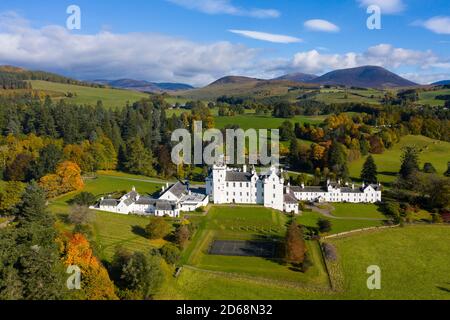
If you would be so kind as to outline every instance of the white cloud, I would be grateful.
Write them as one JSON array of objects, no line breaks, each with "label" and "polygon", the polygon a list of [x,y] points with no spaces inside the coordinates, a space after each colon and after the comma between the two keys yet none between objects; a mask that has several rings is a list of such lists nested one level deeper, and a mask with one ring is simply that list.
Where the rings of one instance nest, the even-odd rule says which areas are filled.
[{"label": "white cloud", "polygon": [[399,13],[404,11],[406,7],[402,0],[358,0],[358,3],[359,1],[361,7],[365,7],[366,8],[372,5],[376,5],[380,7],[381,9],[381,13],[384,14],[394,14]]},{"label": "white cloud", "polygon": [[422,23],[420,24],[422,25],[429,30],[435,33],[440,34],[450,34],[450,17],[446,16],[437,16],[429,19]]},{"label": "white cloud", "polygon": [[431,74],[415,73],[401,73],[400,75],[403,77],[420,84],[431,84],[439,81],[446,80],[450,80],[450,73],[435,73]]},{"label": "white cloud", "polygon": [[317,73],[324,73],[331,70],[338,69],[349,68],[367,65],[374,65],[384,67],[390,69],[396,69],[402,67],[415,67],[423,70],[434,68],[446,68],[449,62],[441,59],[430,50],[426,51],[411,50],[402,48],[396,48],[389,44],[381,44],[367,48],[366,52],[360,53],[350,52],[342,54],[323,54],[316,50],[296,53],[291,62],[291,67],[298,70],[303,70],[304,72]]},{"label": "white cloud", "polygon": [[205,44],[159,34],[145,33],[137,33],[117,34],[109,32],[103,32],[87,35],[75,34],[60,26],[49,26],[38,29],[30,27],[23,21],[15,23],[17,17],[11,14],[1,14],[0,19],[0,64],[11,64],[33,69],[41,69],[65,74],[82,79],[106,78],[110,79],[127,77],[155,81],[176,81],[185,82],[196,85],[203,85],[224,75],[234,73],[244,73],[255,68],[257,50],[241,45],[232,44],[228,42],[217,42]]},{"label": "white cloud", "polygon": [[333,32],[339,32],[340,28],[336,25],[328,21],[320,19],[311,19],[313,20],[309,20],[304,23],[305,27],[312,31]]},{"label": "white cloud", "polygon": [[167,1],[192,10],[196,10],[208,14],[224,14],[240,16],[248,16],[256,18],[277,18],[281,15],[280,12],[274,9],[267,9],[255,8],[247,9],[238,7],[233,5],[230,0],[167,0]]},{"label": "white cloud", "polygon": [[302,42],[303,40],[299,38],[294,37],[285,35],[274,34],[262,32],[246,30],[229,30],[229,32],[230,32],[241,35],[245,37],[259,40],[271,42],[276,43],[283,43],[285,44]]}]

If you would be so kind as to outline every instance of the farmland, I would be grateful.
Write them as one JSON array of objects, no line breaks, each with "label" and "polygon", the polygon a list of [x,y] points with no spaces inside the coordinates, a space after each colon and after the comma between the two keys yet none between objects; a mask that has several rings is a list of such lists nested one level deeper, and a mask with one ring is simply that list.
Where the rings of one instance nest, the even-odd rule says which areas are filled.
[{"label": "farmland", "polygon": [[[100,99],[105,107],[116,109],[124,107],[127,103],[131,104],[143,98],[148,97],[148,94],[127,90],[107,88],[97,88],[73,85],[51,82],[35,80],[30,81],[30,82],[34,90],[42,90],[54,98],[52,99],[63,99],[70,103],[79,104],[96,105]],[[65,97],[69,93],[75,94],[73,97]]]}]

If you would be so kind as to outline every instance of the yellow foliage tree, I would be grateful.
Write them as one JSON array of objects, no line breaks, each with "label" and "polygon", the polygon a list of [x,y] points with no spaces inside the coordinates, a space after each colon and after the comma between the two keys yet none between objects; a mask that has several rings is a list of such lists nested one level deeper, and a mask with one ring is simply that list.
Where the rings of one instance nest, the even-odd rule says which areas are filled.
[{"label": "yellow foliage tree", "polygon": [[52,198],[62,194],[83,189],[84,183],[81,176],[81,170],[79,166],[75,163],[70,161],[64,161],[57,166],[55,174],[49,174],[45,176],[40,179],[40,183],[41,187],[45,190],[48,198]]}]

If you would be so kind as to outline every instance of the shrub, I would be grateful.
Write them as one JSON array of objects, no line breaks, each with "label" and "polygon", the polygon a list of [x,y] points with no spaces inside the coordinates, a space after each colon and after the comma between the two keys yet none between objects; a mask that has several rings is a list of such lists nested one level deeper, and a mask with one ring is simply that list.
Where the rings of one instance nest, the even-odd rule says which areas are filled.
[{"label": "shrub", "polygon": [[160,239],[166,237],[170,232],[171,228],[170,224],[165,221],[164,218],[160,217],[156,217],[151,220],[151,221],[145,228],[147,236],[150,239]]},{"label": "shrub", "polygon": [[196,209],[195,212],[200,213],[204,213],[205,211],[204,207],[200,207]]},{"label": "shrub", "polygon": [[86,207],[77,205],[70,207],[70,210],[68,218],[68,219],[72,224],[79,225],[87,225],[91,224],[94,220],[95,218],[95,214]]},{"label": "shrub", "polygon": [[179,260],[180,256],[180,250],[175,246],[171,244],[165,244],[160,250],[161,255],[168,264],[174,264]]},{"label": "shrub", "polygon": [[332,227],[331,221],[330,221],[326,219],[320,218],[317,223],[319,230],[322,233],[330,232]]}]

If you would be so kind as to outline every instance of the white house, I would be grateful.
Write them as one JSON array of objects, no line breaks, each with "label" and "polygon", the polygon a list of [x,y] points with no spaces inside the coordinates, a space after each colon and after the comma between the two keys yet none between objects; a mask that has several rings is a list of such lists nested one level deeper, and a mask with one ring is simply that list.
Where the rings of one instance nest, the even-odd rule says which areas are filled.
[{"label": "white house", "polygon": [[270,208],[282,211],[298,213],[298,202],[289,192],[285,193],[284,183],[284,179],[281,175],[282,171],[273,166],[268,171],[262,174],[258,174],[254,168],[250,172],[245,165],[242,169],[229,168],[225,165],[220,164],[213,166],[211,173],[206,180],[206,192],[215,204],[260,204]]},{"label": "white house", "polygon": [[361,203],[375,203],[381,201],[381,185],[367,184],[363,183],[360,187],[356,187],[354,184],[350,185],[341,185],[340,181],[337,183],[332,183],[327,181],[327,187],[317,186],[307,186],[303,185],[299,187],[292,187],[290,188],[296,199],[301,201],[324,202],[338,202]]},{"label": "white house", "polygon": [[134,214],[147,215],[164,216],[179,217],[181,211],[193,211],[200,207],[206,206],[210,200],[207,195],[191,192],[188,185],[178,182],[170,187],[167,185],[163,189],[158,199],[142,196],[138,193],[134,187],[131,191],[123,196],[119,199],[102,198],[97,205],[91,207],[92,209],[123,214]]}]

